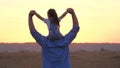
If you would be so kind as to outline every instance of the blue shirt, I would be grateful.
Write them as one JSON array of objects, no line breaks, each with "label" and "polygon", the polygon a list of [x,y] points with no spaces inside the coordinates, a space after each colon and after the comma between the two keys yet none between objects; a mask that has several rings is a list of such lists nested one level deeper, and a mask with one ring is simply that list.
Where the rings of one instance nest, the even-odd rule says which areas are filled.
[{"label": "blue shirt", "polygon": [[41,45],[42,49],[42,68],[71,68],[70,64],[69,49],[68,45],[69,45],[76,36],[79,30],[79,27],[77,26],[73,26],[72,30],[61,39],[53,41],[50,40],[46,37],[41,35],[40,33],[35,30],[31,32],[32,35],[38,44]]}]

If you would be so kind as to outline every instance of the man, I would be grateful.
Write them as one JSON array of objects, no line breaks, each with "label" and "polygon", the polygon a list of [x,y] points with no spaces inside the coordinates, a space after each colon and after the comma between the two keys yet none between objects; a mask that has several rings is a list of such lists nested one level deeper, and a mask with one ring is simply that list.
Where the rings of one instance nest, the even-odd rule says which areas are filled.
[{"label": "man", "polygon": [[[72,8],[69,8],[68,7],[67,12],[71,14],[73,21],[73,27],[69,33],[62,37],[63,38],[53,40],[52,37],[50,38],[43,36],[38,32],[37,31],[34,26],[32,18],[35,14],[37,17],[37,14],[34,10],[30,11],[29,16],[29,26],[30,32],[33,37],[40,46],[41,44],[42,50],[42,68],[71,68],[70,62],[69,49],[69,45],[73,40],[76,36],[79,30],[79,26],[77,18],[75,13],[73,9]],[[59,28],[60,27],[56,28],[59,29]],[[54,20],[53,18],[52,20]],[[52,24],[51,22],[50,24]]]}]

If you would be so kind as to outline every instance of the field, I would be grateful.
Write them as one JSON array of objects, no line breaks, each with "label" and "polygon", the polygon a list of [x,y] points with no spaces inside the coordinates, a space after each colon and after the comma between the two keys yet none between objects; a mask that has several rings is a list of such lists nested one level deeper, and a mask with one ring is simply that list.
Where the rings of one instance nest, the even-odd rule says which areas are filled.
[{"label": "field", "polygon": [[[81,51],[79,52],[73,52],[70,54],[71,60],[72,68],[120,68],[120,52],[107,52],[109,51],[101,52],[89,52]],[[10,53],[6,52],[2,53],[0,53],[0,68],[41,68],[41,57],[40,53],[36,52],[28,52],[20,51],[22,52]]]}]

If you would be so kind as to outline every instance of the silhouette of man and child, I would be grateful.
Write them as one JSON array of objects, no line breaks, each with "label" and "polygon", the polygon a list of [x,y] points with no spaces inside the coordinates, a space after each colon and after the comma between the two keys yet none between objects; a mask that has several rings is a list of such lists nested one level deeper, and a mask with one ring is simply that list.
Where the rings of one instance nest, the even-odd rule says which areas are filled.
[{"label": "silhouette of man and child", "polygon": [[[42,48],[42,68],[71,68],[70,60],[69,51],[69,45],[73,40],[76,36],[78,32],[80,27],[79,28],[79,24],[75,13],[73,9],[72,8],[68,8],[60,17],[58,17],[56,12],[55,9],[49,9],[47,13],[48,19],[41,16],[34,10],[32,10],[29,12],[28,19],[28,23],[30,31],[31,34],[36,41]],[[64,18],[67,14],[67,13],[71,14],[73,22],[73,26],[69,33],[68,33],[64,36],[60,33],[59,28],[60,28],[60,24],[59,24],[63,17]],[[49,35],[47,37],[40,34],[35,28],[32,17],[34,16],[34,15],[44,22],[45,23],[47,24],[49,32]],[[41,28],[42,30],[42,27]]]}]

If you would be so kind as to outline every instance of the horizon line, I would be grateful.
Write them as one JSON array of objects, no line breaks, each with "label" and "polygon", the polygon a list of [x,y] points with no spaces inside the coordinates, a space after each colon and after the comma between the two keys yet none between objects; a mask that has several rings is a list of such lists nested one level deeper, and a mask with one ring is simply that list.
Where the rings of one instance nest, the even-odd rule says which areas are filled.
[{"label": "horizon line", "polygon": [[[72,42],[71,44],[120,44],[120,42],[78,42],[80,43],[76,42]],[[26,44],[33,43],[37,43],[35,42],[0,42],[0,44]]]}]

